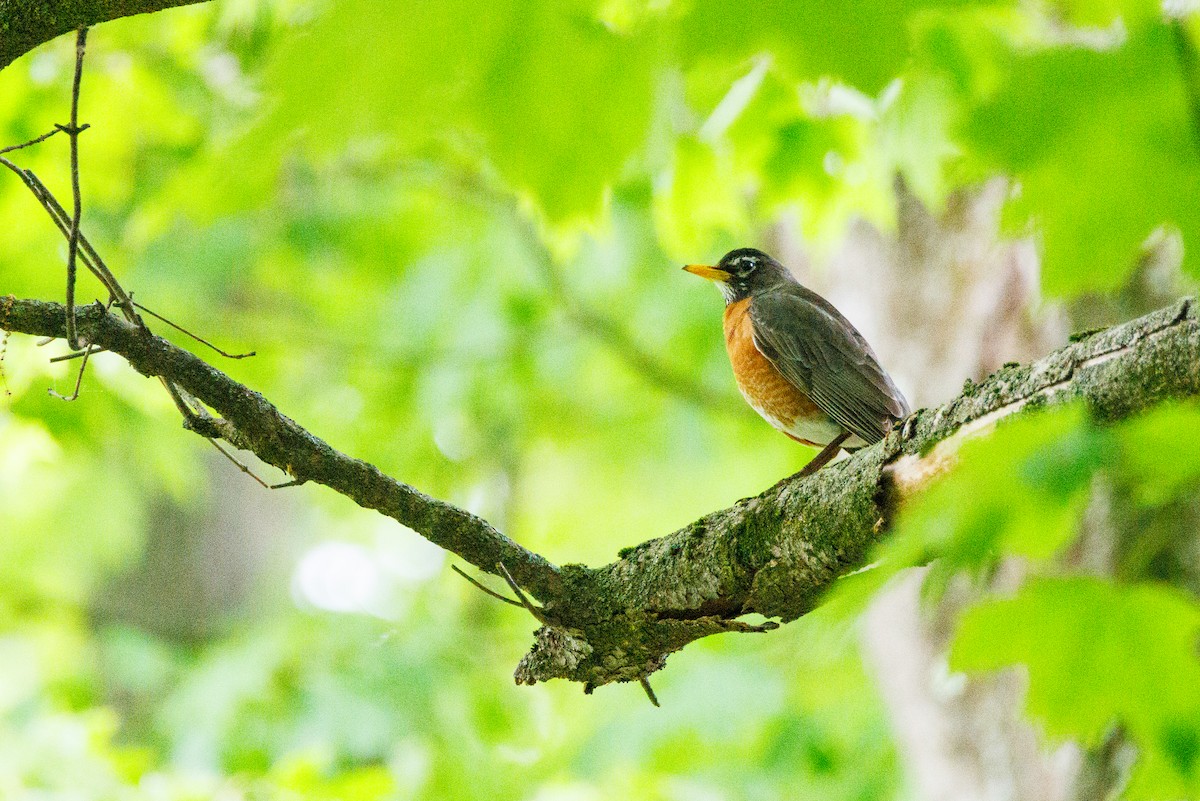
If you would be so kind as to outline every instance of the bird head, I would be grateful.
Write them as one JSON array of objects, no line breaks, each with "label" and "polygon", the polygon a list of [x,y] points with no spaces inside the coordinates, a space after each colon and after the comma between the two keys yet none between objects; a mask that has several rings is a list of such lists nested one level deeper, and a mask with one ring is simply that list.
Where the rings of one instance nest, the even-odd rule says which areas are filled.
[{"label": "bird head", "polygon": [[729,252],[714,266],[693,264],[684,266],[684,270],[704,278],[717,282],[727,303],[732,303],[749,296],[753,291],[793,280],[786,268],[768,254],[754,248],[741,248]]}]

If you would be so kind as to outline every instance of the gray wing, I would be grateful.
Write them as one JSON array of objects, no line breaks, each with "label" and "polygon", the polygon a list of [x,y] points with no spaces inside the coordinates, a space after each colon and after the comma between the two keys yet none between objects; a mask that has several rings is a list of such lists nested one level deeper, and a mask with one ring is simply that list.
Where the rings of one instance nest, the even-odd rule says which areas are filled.
[{"label": "gray wing", "polygon": [[859,332],[826,300],[798,284],[790,284],[753,295],[749,312],[753,326],[754,344],[787,380],[805,392],[820,409],[841,426],[870,444],[882,439],[893,422],[909,414],[907,401],[878,362],[874,352]]}]

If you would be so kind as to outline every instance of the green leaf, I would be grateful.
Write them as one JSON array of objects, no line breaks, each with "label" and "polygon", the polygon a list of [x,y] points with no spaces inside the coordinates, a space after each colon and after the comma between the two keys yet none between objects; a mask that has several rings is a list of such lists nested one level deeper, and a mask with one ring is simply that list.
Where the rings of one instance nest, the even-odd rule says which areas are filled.
[{"label": "green leaf", "polygon": [[[850,215],[865,212],[867,197],[876,186],[865,173],[864,164],[872,155],[867,136],[869,110],[856,114],[845,112],[819,116],[806,112],[793,83],[772,72],[743,114],[729,128],[728,135],[743,182],[756,188],[762,208],[799,209],[804,233],[815,241],[841,239]],[[892,174],[888,169],[882,181],[887,197],[885,205],[890,211]],[[863,173],[862,179],[846,180],[847,172]],[[865,109],[873,108],[866,98],[862,98]]]},{"label": "green leaf", "polygon": [[1153,585],[1121,587],[1090,577],[1034,579],[1012,599],[990,601],[973,608],[963,617],[949,657],[954,670],[985,671],[1016,664],[1025,664],[1029,675],[1028,707],[1054,737],[1076,737],[1094,745],[1115,722],[1123,724],[1142,752],[1134,776],[1134,795],[1159,798],[1194,797],[1200,790],[1200,660],[1196,659],[1200,624],[1200,606],[1190,597],[1172,588]]},{"label": "green leaf", "polygon": [[1086,498],[1091,475],[1103,463],[1105,435],[1088,425],[1084,407],[1073,405],[1034,414],[1027,414],[1002,424],[992,436],[965,443],[960,450],[960,464],[951,475],[928,490],[905,511],[898,524],[898,533],[908,542],[910,551],[940,554],[948,560],[947,568],[975,567],[1002,554],[1048,559],[1072,538]]},{"label": "green leaf", "polygon": [[514,184],[529,189],[549,216],[557,221],[574,216],[594,216],[605,189],[615,182],[628,158],[644,143],[650,119],[657,41],[650,30],[638,37],[614,34],[581,10],[564,11],[562,3],[521,4],[507,33],[504,51],[491,65],[482,87],[478,113],[491,155],[501,170]]},{"label": "green leaf", "polygon": [[961,5],[954,0],[906,0],[902,2],[852,2],[832,4],[801,0],[759,0],[752,2],[728,2],[724,0],[696,0],[681,22],[681,48],[686,66],[701,60],[743,60],[764,51],[771,51],[794,79],[838,78],[869,93],[876,93],[901,72],[909,56],[909,22],[915,15],[930,9],[943,9]]},{"label": "green leaf", "polygon": [[1194,403],[1182,404],[1166,404],[1122,424],[1119,428],[1118,440],[1128,473],[1134,481],[1134,489],[1139,502],[1152,506],[1167,502],[1200,480],[1200,408]]},{"label": "green leaf", "polygon": [[1082,405],[1071,405],[1019,416],[1001,423],[993,435],[964,443],[959,450],[959,462],[952,472],[905,505],[897,521],[894,535],[877,551],[877,566],[840,580],[833,601],[842,615],[860,611],[872,594],[901,569],[938,560],[929,587],[963,570],[978,572],[1007,554],[1047,561],[1075,537],[1094,472],[1104,464],[1108,450],[1108,434],[1089,425]]},{"label": "green leaf", "polygon": [[390,132],[408,148],[434,141],[453,124],[458,123],[499,50],[513,19],[513,3],[500,0],[489,14],[479,14],[467,3],[454,1],[403,8],[370,0],[350,0],[330,5],[314,22],[282,40],[266,73],[266,86],[274,103],[269,124],[273,127],[303,130],[311,143],[322,149],[341,148],[351,136]]},{"label": "green leaf", "polygon": [[[952,188],[947,175],[947,165],[959,155],[959,147],[950,133],[957,127],[960,110],[950,81],[942,75],[920,72],[907,76],[894,102],[887,107],[879,120],[876,149],[890,177],[900,172],[916,196],[933,208],[940,208]],[[889,202],[894,202],[893,196],[889,194]]]},{"label": "green leaf", "polygon": [[1075,25],[1090,27],[1108,27],[1118,20],[1130,27],[1148,23],[1161,18],[1162,12],[1162,4],[1153,0],[1053,0],[1049,5],[1067,21]]},{"label": "green leaf", "polygon": [[[277,104],[264,126],[270,140],[286,140],[291,130],[302,130],[307,141],[322,151],[342,150],[352,139],[389,136],[405,154],[461,154],[491,162],[514,189],[530,193],[550,220],[558,222],[595,216],[608,189],[647,136],[660,51],[658,28],[648,25],[631,34],[616,32],[600,24],[590,3],[493,2],[483,14],[476,4],[457,0],[407,7],[362,0],[333,4],[303,35],[285,41],[266,79]],[[345,75],[355,75],[354,85],[346,85]]]},{"label": "green leaf", "polygon": [[[1017,175],[1022,195],[1012,211],[1016,217],[1033,217],[1044,240],[1043,288],[1050,294],[1067,295],[1090,290],[1110,290],[1122,285],[1133,269],[1139,247],[1157,227],[1166,224],[1179,228],[1189,249],[1200,240],[1200,155],[1169,27],[1159,24],[1134,30],[1123,45],[1107,50],[1059,46],[1014,56],[999,89],[972,112],[965,127],[966,139],[987,165]],[[1198,275],[1198,260],[1190,254],[1186,265]]]},{"label": "green leaf", "polygon": [[746,207],[738,192],[739,183],[728,155],[692,137],[682,137],[678,140],[668,179],[656,194],[654,205],[655,220],[659,235],[667,252],[679,259],[699,259],[699,254],[716,253],[724,247],[732,247],[739,237],[750,230]]}]

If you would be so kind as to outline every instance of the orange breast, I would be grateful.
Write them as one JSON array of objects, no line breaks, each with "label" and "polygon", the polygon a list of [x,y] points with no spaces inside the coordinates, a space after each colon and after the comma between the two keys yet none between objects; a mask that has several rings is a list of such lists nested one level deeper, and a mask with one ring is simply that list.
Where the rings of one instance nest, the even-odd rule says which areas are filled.
[{"label": "orange breast", "polygon": [[812,419],[825,420],[825,415],[806,395],[788,381],[762,354],[753,342],[752,323],[748,313],[750,298],[727,305],[724,315],[724,333],[728,353],[739,390],[751,406],[772,425],[794,439],[810,445],[825,444],[812,442],[791,433],[799,421]]}]

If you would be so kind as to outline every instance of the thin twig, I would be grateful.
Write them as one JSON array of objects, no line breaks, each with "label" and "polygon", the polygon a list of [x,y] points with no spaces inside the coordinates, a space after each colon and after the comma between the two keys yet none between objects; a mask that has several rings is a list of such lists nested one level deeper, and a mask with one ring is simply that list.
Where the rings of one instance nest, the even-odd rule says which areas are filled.
[{"label": "thin twig", "polygon": [[[133,303],[131,295],[125,291],[86,237],[80,231],[78,239],[82,249],[80,256],[85,264],[102,283],[128,320],[148,334],[149,330]],[[65,210],[45,184],[30,170],[21,168],[0,156],[0,165],[7,167],[18,175],[42,205],[65,238],[69,236],[70,230],[67,225],[68,218]],[[191,419],[195,414],[183,399],[175,383],[159,377],[177,409],[186,420]]]},{"label": "thin twig", "polygon": [[[80,257],[86,266],[105,287],[109,294],[117,298],[116,303],[128,320],[142,328],[146,327],[133,306],[131,300],[85,235],[80,230],[78,240],[82,250]],[[58,200],[32,170],[24,169],[0,155],[0,166],[6,167],[18,176],[42,206],[66,240],[70,237],[70,218]]]},{"label": "thin twig", "polygon": [[161,382],[168,393],[177,409],[184,418],[185,422],[195,416],[195,412],[190,408],[184,399],[177,384],[165,378],[160,377]]},{"label": "thin twig", "polygon": [[90,355],[95,352],[91,347],[88,347],[81,351],[82,359],[77,375],[74,388],[72,394],[68,396],[63,395],[51,388],[47,390],[50,396],[66,402],[72,402],[78,399],[84,374]]},{"label": "thin twig", "polygon": [[224,448],[216,439],[210,438],[206,438],[216,449],[240,470],[266,489],[273,488],[257,475],[246,465],[240,461]]},{"label": "thin twig", "polygon": [[[79,231],[79,244],[83,246],[82,255],[84,263],[107,289],[126,318],[148,334],[149,329],[137,311],[130,294],[125,291],[86,237]],[[18,175],[39,201],[65,237],[69,235],[66,212],[50,190],[31,170],[19,168],[10,161],[0,156],[0,165],[7,167]],[[183,399],[177,386],[172,381],[159,377],[177,409],[186,420],[193,417],[194,413]]]},{"label": "thin twig", "polygon": [[534,605],[528,598],[512,576],[508,569],[502,562],[498,562],[497,567],[522,605],[539,621],[543,623],[548,623],[547,618],[543,609]]},{"label": "thin twig", "polygon": [[496,592],[487,587],[480,582],[469,575],[457,566],[452,564],[451,567],[453,571],[457,573],[477,588],[486,594],[503,602],[517,607],[521,607],[524,605],[518,601],[511,599]]},{"label": "thin twig", "polygon": [[642,676],[639,681],[646,694],[653,706],[660,707],[660,704],[646,676]]},{"label": "thin twig", "polygon": [[[135,307],[131,297],[123,288],[83,233],[78,231],[78,242],[83,247],[80,256],[87,267],[101,282],[129,321],[148,333],[148,329]],[[23,169],[0,155],[0,165],[8,168],[19,176],[50,216],[65,238],[70,236],[70,230],[67,225],[68,218],[65,210],[46,186],[31,170]],[[161,381],[176,407],[186,420],[195,415],[183,399],[177,386],[172,382],[160,377]],[[68,318],[73,320],[73,314],[68,312]]]},{"label": "thin twig", "polygon": [[106,351],[105,347],[95,346],[84,350],[76,351],[50,358],[48,361],[51,363],[63,362],[83,357],[86,355],[94,354]]},{"label": "thin twig", "polygon": [[255,351],[237,354],[232,354],[225,351],[208,341],[139,303],[134,300],[133,304],[136,308],[144,312],[178,330],[200,343],[208,347],[220,355],[230,359],[241,359],[257,355]]},{"label": "thin twig", "polygon": [[[64,396],[52,389],[48,389],[48,393],[52,396],[64,401],[71,402],[77,400],[80,394],[81,385],[88,361],[91,355],[105,349],[101,347],[93,347],[89,344],[81,351],[69,354],[65,357],[52,357],[51,362],[64,360],[66,358],[71,358],[80,353],[82,357],[73,392],[70,396]],[[111,308],[114,298],[110,297],[109,302],[103,307],[106,314]]]},{"label": "thin twig", "polygon": [[68,249],[66,298],[67,315],[66,326],[66,337],[68,345],[72,350],[78,350],[80,346],[76,331],[75,306],[74,300],[76,276],[76,262],[79,243],[79,232],[82,210],[78,155],[78,137],[82,130],[78,124],[78,107],[88,27],[80,27],[77,32],[75,68],[72,91],[70,122],[69,127],[64,129],[70,138],[70,155],[73,201],[73,212]]},{"label": "thin twig", "polygon": [[8,384],[7,377],[4,370],[4,363],[6,358],[10,332],[5,329],[2,339],[0,339],[0,386],[3,390],[5,396],[11,398],[12,394]]},{"label": "thin twig", "polygon": [[[112,295],[117,297],[116,305],[121,309],[128,320],[141,328],[145,329],[145,324],[137,313],[130,296],[121,286],[85,235],[80,230],[79,239],[85,264]],[[70,229],[68,224],[70,220],[65,210],[56,198],[39,178],[30,170],[16,168],[36,197],[43,205],[65,238],[69,237]],[[10,162],[6,166],[13,166]]]},{"label": "thin twig", "polygon": [[[40,203],[69,243],[66,313],[67,343],[73,350],[80,351],[76,327],[74,296],[77,260],[81,260],[105,287],[110,295],[109,307],[115,302],[126,318],[148,335],[149,329],[137,311],[130,294],[126,292],[80,229],[82,206],[79,179],[77,136],[89,125],[78,126],[78,105],[81,86],[82,64],[86,45],[87,27],[77,30],[76,67],[72,86],[71,119],[69,126],[56,125],[55,130],[28,142],[0,149],[0,154],[23,148],[42,141],[61,131],[71,137],[71,164],[74,213],[71,217],[46,185],[30,170],[22,168],[0,155],[0,164],[16,174]],[[176,383],[160,376],[160,380],[185,422],[195,418],[196,413],[186,401],[180,388]],[[214,442],[214,446],[242,470],[265,487],[269,486]],[[81,351],[83,361],[76,389],[76,398],[86,360],[94,350],[90,347]],[[225,352],[181,328],[186,333],[230,358],[243,358]]]},{"label": "thin twig", "polygon": [[[76,229],[79,244],[83,247],[81,257],[85,265],[102,283],[128,320],[149,335],[150,331],[134,306],[131,295],[127,293],[87,238]],[[6,166],[18,174],[51,217],[65,238],[70,236],[70,230],[67,225],[68,218],[65,210],[50,190],[31,170],[18,168],[12,162],[0,157],[0,165]],[[184,400],[176,384],[160,376],[161,382],[178,410],[185,420],[191,419],[195,414]],[[74,314],[70,312],[67,319],[74,319]]]},{"label": "thin twig", "polygon": [[20,144],[0,148],[0,154],[2,154],[26,148],[40,143],[62,131],[62,129],[57,127],[56,128],[40,136]]},{"label": "thin twig", "polygon": [[300,486],[306,483],[308,479],[300,478],[296,478],[291,480],[271,485],[267,488],[274,490]]}]

